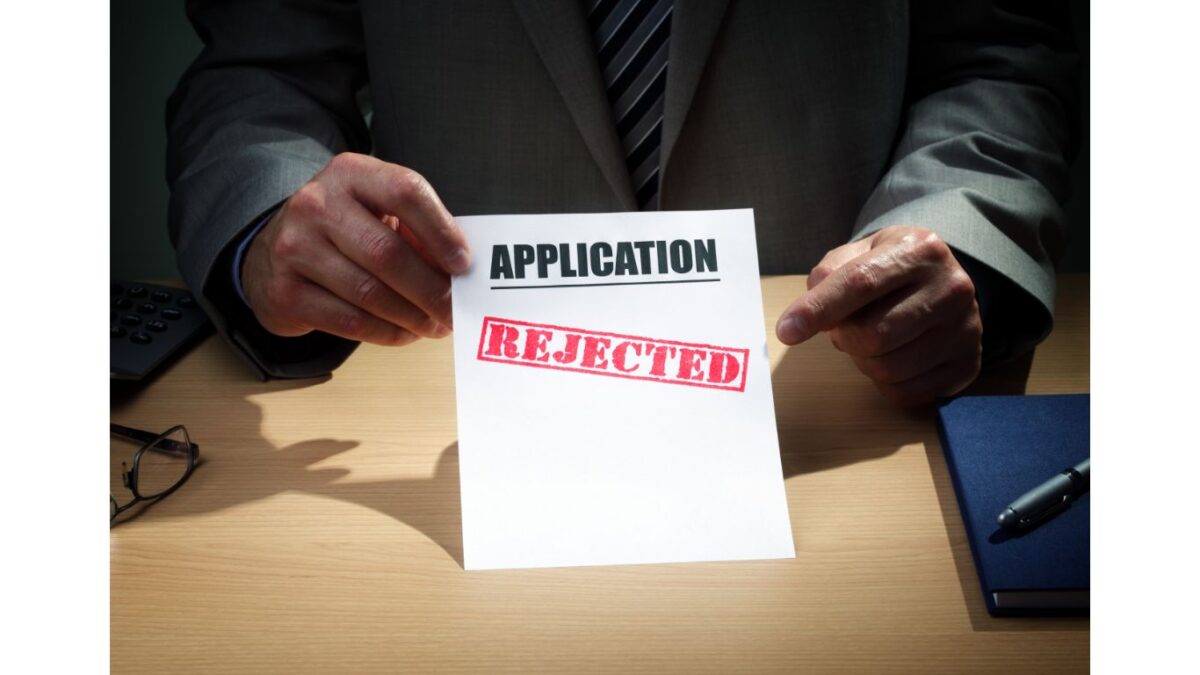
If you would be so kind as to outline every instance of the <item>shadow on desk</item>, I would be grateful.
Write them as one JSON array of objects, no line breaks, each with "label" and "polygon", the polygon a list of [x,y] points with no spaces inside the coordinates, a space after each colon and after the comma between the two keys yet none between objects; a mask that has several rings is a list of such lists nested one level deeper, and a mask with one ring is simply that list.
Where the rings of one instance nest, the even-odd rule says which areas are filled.
[{"label": "shadow on desk", "polygon": [[[881,459],[894,453],[907,444],[921,442],[922,437],[905,434],[905,429],[914,428],[913,417],[923,415],[899,410],[885,401],[861,375],[854,371],[848,360],[835,362],[844,367],[840,387],[829,392],[829,399],[820,405],[813,405],[812,389],[814,378],[812,367],[816,360],[811,352],[825,349],[820,336],[816,340],[787,350],[772,372],[773,395],[782,462],[785,479],[799,475],[821,472],[860,462]],[[896,421],[866,430],[863,419]]]},{"label": "shadow on desk", "polygon": [[[214,405],[206,417],[220,419],[220,427],[208,429],[207,437],[193,433],[201,447],[201,464],[183,488],[167,500],[136,510],[125,521],[184,518],[198,514],[216,512],[290,492],[319,495],[370,508],[418,530],[443,549],[461,568],[463,564],[458,449],[457,442],[442,448],[432,477],[370,481],[343,480],[351,473],[347,468],[314,468],[360,444],[352,439],[317,438],[279,448],[262,436],[262,409],[252,398],[324,384],[329,378],[262,382],[250,379],[228,351],[222,348],[210,355],[211,378],[229,388],[229,395],[219,399],[205,398],[200,405]],[[820,412],[801,404],[799,389],[807,379],[799,357],[787,354],[775,369],[774,383],[785,477],[825,471],[852,463],[880,458],[895,452],[901,445],[872,448],[848,447],[844,437],[828,425]],[[849,406],[877,406],[880,414],[905,415],[891,408],[867,386]],[[112,401],[115,411],[141,394],[113,386]],[[894,425],[884,436],[894,442],[897,438]]]},{"label": "shadow on desk", "polygon": [[[251,397],[319,385],[326,380],[258,382],[250,379],[224,348],[208,364],[214,371],[213,380],[229,384],[229,397],[201,397],[200,405],[212,404],[219,413],[220,431],[206,439],[197,435],[203,464],[179,493],[132,514],[131,520],[172,519],[219,511],[292,491],[323,496],[366,507],[416,529],[443,549],[462,568],[463,564],[458,445],[454,442],[442,449],[431,477],[370,481],[342,481],[351,473],[346,468],[314,468],[327,460],[358,446],[358,441],[328,438],[312,439],[280,448],[262,436],[262,409]],[[966,609],[976,631],[1087,630],[1087,619],[992,619],[986,612],[950,479],[937,439],[933,409],[900,411],[885,400],[847,363],[831,363],[835,376],[822,379],[840,382],[822,406],[812,406],[813,397],[803,391],[813,380],[813,357],[801,350],[822,348],[814,343],[789,349],[773,370],[773,384],[784,479],[886,458],[905,446],[924,444]],[[1023,393],[1030,363],[1025,361],[986,375],[970,393]],[[115,412],[138,394],[114,387],[112,399]],[[793,522],[798,546],[804,543],[805,522]]]},{"label": "shadow on desk", "polygon": [[[167,499],[135,509],[118,523],[181,518],[218,511],[285,493],[298,492],[328,497],[364,506],[413,527],[440,546],[462,568],[463,560],[457,442],[442,449],[432,477],[369,481],[341,481],[351,472],[344,468],[312,468],[359,445],[359,441],[328,438],[313,439],[278,448],[261,435],[263,409],[249,397],[321,385],[330,378],[261,382],[251,379],[232,357],[212,366],[217,369],[232,368],[231,373],[217,373],[222,382],[233,383],[230,396],[219,399],[220,437],[210,429],[207,437],[192,433],[200,448],[201,464],[181,489]],[[110,389],[114,411],[140,395],[138,389],[118,384]]]}]

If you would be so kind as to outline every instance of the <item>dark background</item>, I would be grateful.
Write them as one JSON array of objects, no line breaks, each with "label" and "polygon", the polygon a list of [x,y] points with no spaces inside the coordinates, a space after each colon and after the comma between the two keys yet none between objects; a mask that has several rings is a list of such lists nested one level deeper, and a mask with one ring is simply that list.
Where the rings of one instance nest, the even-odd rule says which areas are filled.
[{"label": "dark background", "polygon": [[[162,279],[179,277],[166,226],[168,192],[165,177],[165,100],[183,72],[202,46],[185,17],[183,1],[145,0],[120,0],[111,4],[111,209],[110,266],[113,279]],[[1087,0],[1071,0],[1074,24],[1082,58],[1079,87],[1082,100],[1080,124],[1082,144],[1072,168],[1073,196],[1067,207],[1072,237],[1060,268],[1068,272],[1089,272],[1089,165],[1089,25]]]}]

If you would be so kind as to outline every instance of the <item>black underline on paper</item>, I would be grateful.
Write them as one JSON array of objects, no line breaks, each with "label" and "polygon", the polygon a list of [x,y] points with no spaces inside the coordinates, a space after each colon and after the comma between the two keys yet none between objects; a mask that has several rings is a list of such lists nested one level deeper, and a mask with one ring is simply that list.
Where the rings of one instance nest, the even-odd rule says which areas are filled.
[{"label": "black underline on paper", "polygon": [[608,286],[631,285],[669,284],[692,283],[719,282],[720,278],[704,279],[665,280],[649,281],[615,282],[538,285],[498,286],[491,286],[491,290],[518,289],[559,288],[591,287]]}]

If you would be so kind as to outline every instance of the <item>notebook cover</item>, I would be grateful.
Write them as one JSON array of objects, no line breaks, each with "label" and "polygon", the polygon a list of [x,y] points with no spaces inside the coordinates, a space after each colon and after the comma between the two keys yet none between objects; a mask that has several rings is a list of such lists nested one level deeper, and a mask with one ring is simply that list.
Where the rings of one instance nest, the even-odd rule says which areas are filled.
[{"label": "notebook cover", "polygon": [[1087,614],[1087,610],[1040,610],[1032,608],[996,608],[992,594],[999,591],[1081,590],[1090,588],[1090,496],[1084,495],[1062,513],[1017,537],[999,529],[996,517],[1013,499],[1090,455],[1090,400],[1087,394],[1075,395],[961,397],[939,407],[939,432],[989,613],[994,615]]}]

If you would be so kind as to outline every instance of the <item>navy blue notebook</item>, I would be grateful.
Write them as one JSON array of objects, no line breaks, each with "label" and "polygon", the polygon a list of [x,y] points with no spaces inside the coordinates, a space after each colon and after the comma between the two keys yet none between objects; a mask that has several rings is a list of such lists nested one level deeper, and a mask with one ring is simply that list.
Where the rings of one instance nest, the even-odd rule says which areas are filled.
[{"label": "navy blue notebook", "polygon": [[989,613],[995,615],[1082,614],[1089,612],[1090,562],[1090,496],[1084,495],[1057,516],[1016,537],[997,527],[997,515],[1011,502],[1030,489],[1090,455],[1090,401],[1088,395],[1055,395],[1051,396],[997,396],[961,397],[939,407],[939,432]]}]

